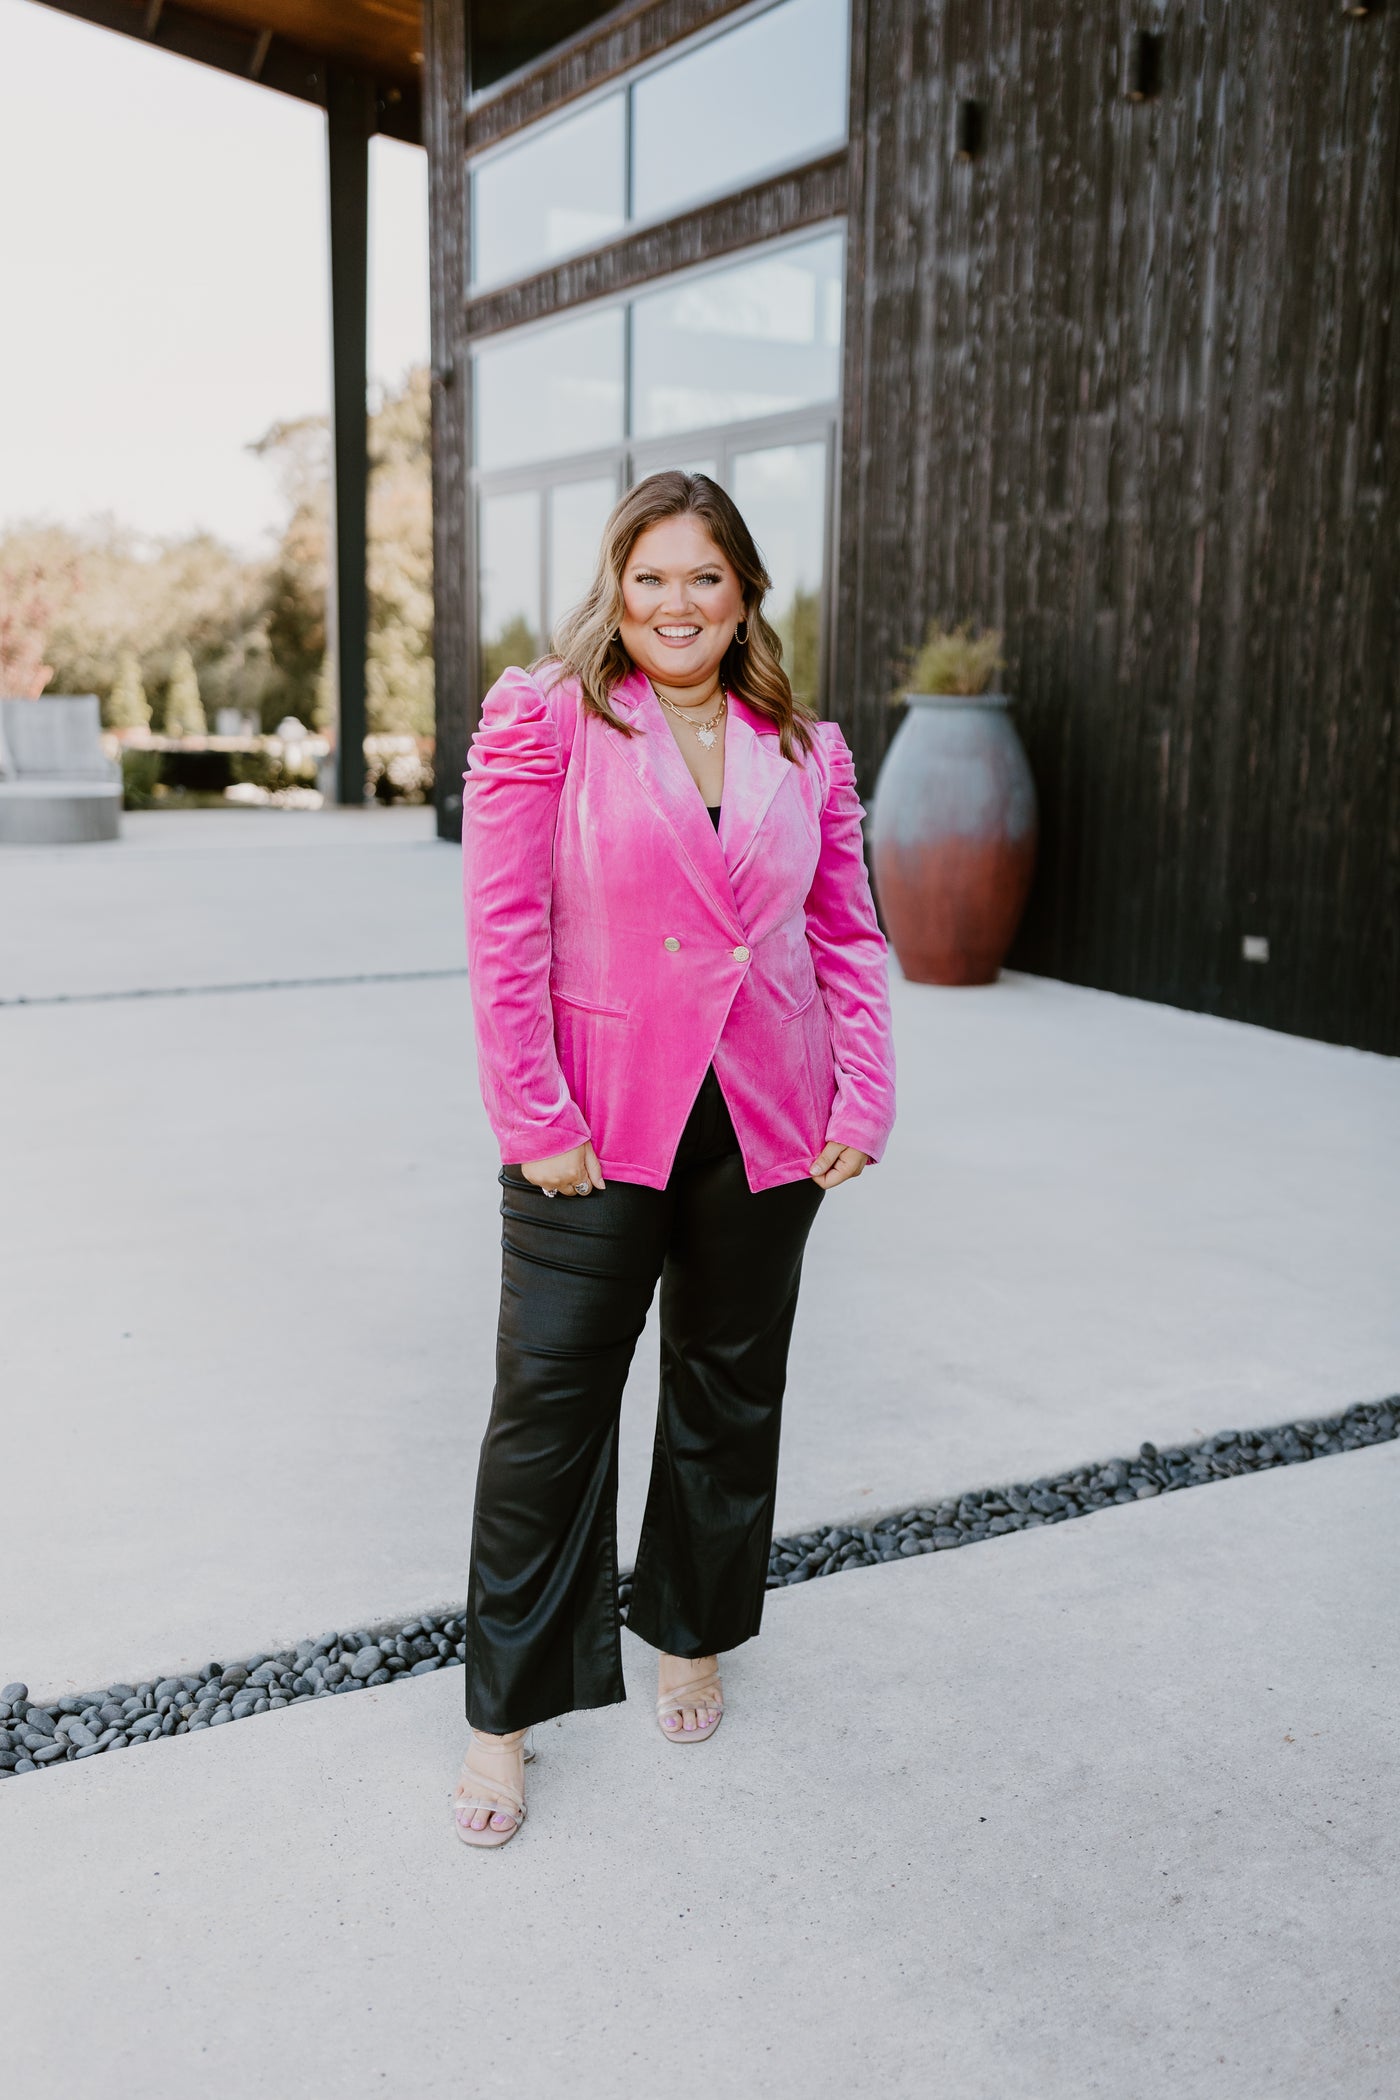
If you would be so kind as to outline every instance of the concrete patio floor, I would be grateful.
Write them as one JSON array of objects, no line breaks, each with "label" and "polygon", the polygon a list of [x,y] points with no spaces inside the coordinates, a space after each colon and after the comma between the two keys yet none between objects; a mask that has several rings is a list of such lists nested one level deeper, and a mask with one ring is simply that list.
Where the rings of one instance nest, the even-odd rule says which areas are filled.
[{"label": "concrete patio floor", "polygon": [[[0,1007],[3,1339],[31,1490],[11,1513],[1,1671],[47,1693],[174,1670],[462,1597],[474,1460],[489,1405],[499,1278],[498,1158],[478,1100],[466,978],[391,975],[463,969],[457,858],[421,811],[311,816],[250,812],[134,816],[118,845],[0,856],[0,1001],[279,980],[280,990]],[[1332,1410],[1394,1390],[1400,1365],[1400,1063],[1023,977],[971,992],[910,986],[894,976],[900,1115],[886,1160],[825,1202],[811,1241],[791,1364],[778,1528],[844,1520],[1160,1443]],[[654,1312],[625,1399],[620,1523],[624,1563],[637,1534],[651,1449],[658,1343]]]},{"label": "concrete patio floor", "polygon": [[[69,2092],[260,2094],[639,2092],[674,2074],[695,2021],[718,2024],[706,2080],[748,2094],[921,2093],[936,2079],[985,2095],[1382,2096],[1397,2090],[1392,1826],[1376,1814],[1394,1784],[1395,1445],[775,1595],[762,1640],[730,1665],[731,1718],[706,1759],[675,1762],[646,1720],[645,1652],[628,1640],[636,1703],[546,1731],[527,1832],[489,1863],[454,1844],[443,1800],[462,1734],[458,1671],[0,1785],[9,1904],[7,2064]],[[0,1672],[43,1696],[237,1656],[462,1597],[473,1467],[489,1398],[499,1263],[497,1160],[475,1084],[455,856],[420,812],[129,817],[118,845],[0,855],[0,1338],[11,1464]],[[895,976],[901,1114],[886,1160],[824,1204],[811,1244],[790,1374],[778,1528],[848,1520],[1137,1448],[1340,1409],[1400,1385],[1400,1063],[1027,978],[951,993]],[[650,1453],[658,1339],[652,1317],[624,1407],[620,1537],[630,1558]]]},{"label": "concrete patio floor", "polygon": [[1393,1444],[774,1595],[762,1639],[730,1660],[727,1721],[702,1758],[674,1758],[649,1719],[649,1654],[628,1637],[629,1704],[541,1729],[525,1829],[499,1854],[470,1854],[453,1837],[445,1796],[461,1749],[460,1671],[308,1706],[0,1787],[0,1824],[12,1900],[4,1906],[7,2075],[16,2088],[88,2096],[204,2094],[208,2100],[368,2100],[377,2094],[638,2100],[667,2081],[756,2100],[951,2092],[981,2100],[1386,2100],[1400,2088],[1400,2028],[1395,2005],[1400,1852],[1394,1815],[1399,1448]]}]

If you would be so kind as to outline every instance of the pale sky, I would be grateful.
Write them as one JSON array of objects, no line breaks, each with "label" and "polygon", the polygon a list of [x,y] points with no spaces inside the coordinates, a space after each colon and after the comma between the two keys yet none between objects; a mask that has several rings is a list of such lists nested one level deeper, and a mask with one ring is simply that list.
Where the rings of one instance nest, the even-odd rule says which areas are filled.
[{"label": "pale sky", "polygon": [[[282,515],[273,473],[243,449],[274,421],[327,409],[329,372],[324,116],[318,109],[63,15],[32,0],[0,0],[0,528],[37,517],[73,525],[102,512],[156,536],[202,527],[251,552]],[[390,383],[428,355],[426,158],[419,149],[378,138],[371,145],[370,374]]]}]

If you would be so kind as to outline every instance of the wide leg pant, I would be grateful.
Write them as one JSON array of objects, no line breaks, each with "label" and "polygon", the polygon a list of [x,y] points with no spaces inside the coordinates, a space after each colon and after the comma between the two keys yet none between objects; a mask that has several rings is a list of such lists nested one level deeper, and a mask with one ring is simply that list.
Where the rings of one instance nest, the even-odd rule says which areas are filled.
[{"label": "wide leg pant", "polygon": [[810,1179],[750,1192],[727,1108],[712,1066],[696,1097],[664,1191],[615,1180],[585,1197],[547,1197],[512,1166],[502,1167],[503,1272],[493,1405],[481,1452],[475,1503],[466,1630],[466,1711],[472,1725],[496,1734],[624,1698],[616,1591],[617,1439],[622,1390],[659,1276],[661,1281],[661,1375],[653,1466],[628,1618],[629,1627],[658,1649],[686,1657],[726,1651],[759,1631],[772,1530],[782,1400],[805,1241],[825,1191]]}]

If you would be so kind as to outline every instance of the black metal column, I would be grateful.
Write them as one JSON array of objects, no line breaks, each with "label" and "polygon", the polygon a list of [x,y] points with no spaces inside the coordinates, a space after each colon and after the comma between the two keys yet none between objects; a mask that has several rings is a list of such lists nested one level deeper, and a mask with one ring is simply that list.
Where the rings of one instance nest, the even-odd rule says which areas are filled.
[{"label": "black metal column", "polygon": [[375,128],[374,88],[368,77],[331,64],[327,69],[330,284],[331,300],[334,548],[329,629],[334,645],[338,696],[337,795],[340,804],[362,806],[365,786],[364,739],[366,725],[368,430],[367,426],[368,142]]}]

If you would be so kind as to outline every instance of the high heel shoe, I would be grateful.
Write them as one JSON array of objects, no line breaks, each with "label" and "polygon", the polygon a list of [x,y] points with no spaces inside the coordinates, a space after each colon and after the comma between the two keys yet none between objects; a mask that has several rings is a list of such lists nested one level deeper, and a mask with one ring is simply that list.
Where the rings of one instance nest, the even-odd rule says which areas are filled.
[{"label": "high heel shoe", "polygon": [[[511,1840],[527,1816],[523,1788],[489,1773],[484,1768],[484,1758],[522,1749],[522,1768],[536,1757],[530,1728],[505,1735],[499,1743],[489,1745],[478,1740],[477,1731],[471,1730],[469,1746],[451,1797],[456,1833],[463,1842],[476,1848],[495,1848]],[[514,1819],[508,1829],[494,1829],[489,1822],[482,1829],[472,1829],[470,1819],[477,1810],[487,1810],[492,1815],[509,1815]],[[482,1757],[483,1763],[473,1763],[474,1754]]]},{"label": "high heel shoe", "polygon": [[[709,1740],[717,1730],[723,1715],[723,1697],[718,1667],[663,1693],[657,1700],[657,1720],[660,1731],[668,1742],[690,1744]],[[686,1707],[697,1709],[703,1706],[708,1710],[704,1724],[688,1731],[680,1726],[670,1730],[664,1723],[669,1715],[679,1716]]]}]

